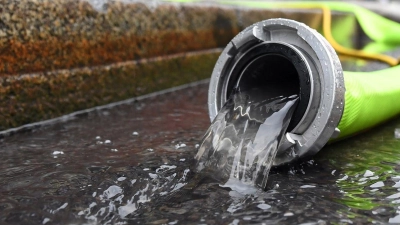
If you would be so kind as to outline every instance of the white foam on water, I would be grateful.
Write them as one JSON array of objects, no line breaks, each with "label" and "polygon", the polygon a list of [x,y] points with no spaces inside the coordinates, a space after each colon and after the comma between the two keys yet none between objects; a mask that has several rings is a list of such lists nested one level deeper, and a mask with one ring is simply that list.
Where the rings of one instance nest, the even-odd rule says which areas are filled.
[{"label": "white foam on water", "polygon": [[314,188],[317,186],[313,185],[304,185],[300,186],[300,188]]},{"label": "white foam on water", "polygon": [[68,203],[65,203],[58,208],[54,210],[50,210],[50,213],[54,214],[61,210],[66,208],[68,205]]},{"label": "white foam on water", "polygon": [[121,177],[117,178],[117,181],[123,181],[127,178],[125,177]]},{"label": "white foam on water", "polygon": [[51,220],[48,218],[44,218],[43,222],[41,223],[44,224],[45,224],[49,222]]},{"label": "white foam on water", "polygon": [[240,221],[239,219],[235,219],[228,225],[238,225]]},{"label": "white foam on water", "polygon": [[51,154],[56,155],[61,155],[65,153],[62,151],[53,151],[53,153]]},{"label": "white foam on water", "polygon": [[[106,218],[105,217],[109,216],[111,221],[117,216],[122,219],[135,212],[140,208],[140,205],[147,204],[152,201],[157,202],[156,196],[162,196],[170,194],[186,185],[188,175],[191,169],[185,169],[180,177],[176,177],[177,173],[173,171],[178,167],[174,165],[160,165],[155,171],[155,173],[148,173],[149,177],[142,177],[130,180],[130,185],[139,185],[135,188],[136,192],[128,198],[124,194],[124,189],[123,189],[117,185],[111,185],[100,195],[98,195],[98,199],[101,199],[99,204],[96,208],[97,203],[92,203],[85,209],[78,212],[78,215],[84,217],[84,218],[97,224],[100,217]],[[119,181],[123,181],[127,179],[127,177],[123,176],[116,179]],[[157,179],[157,182],[150,182],[151,179]],[[93,192],[92,197],[96,197],[97,193]],[[102,221],[102,224],[106,224],[108,221]],[[164,173],[168,171],[168,177]],[[147,168],[145,169],[149,170],[151,169]]]},{"label": "white foam on water", "polygon": [[286,212],[286,214],[285,212],[283,216],[287,217],[295,215],[291,212]]},{"label": "white foam on water", "polygon": [[258,203],[257,207],[263,210],[269,209],[272,207],[270,205],[263,203],[259,204]]},{"label": "white foam on water", "polygon": [[400,181],[398,181],[391,187],[398,188],[400,187]]},{"label": "white foam on water", "polygon": [[346,175],[341,178],[336,181],[338,182],[343,181],[348,179],[348,175]]},{"label": "white foam on water", "polygon": [[376,188],[383,187],[385,186],[383,182],[381,181],[375,183],[369,186],[372,188]]},{"label": "white foam on water", "polygon": [[396,139],[400,139],[400,128],[396,128],[394,132],[394,136]]},{"label": "white foam on water", "polygon": [[182,143],[175,145],[175,149],[178,149],[186,147],[186,144]]},{"label": "white foam on water", "polygon": [[235,178],[231,178],[223,185],[219,185],[222,187],[228,187],[240,194],[243,195],[250,195],[255,194],[260,190],[251,184],[245,183]]},{"label": "white foam on water", "polygon": [[389,223],[400,224],[400,215],[396,215],[396,216],[389,219],[388,221]]},{"label": "white foam on water", "polygon": [[158,173],[165,172],[169,170],[175,169],[178,167],[174,165],[161,165],[160,167],[156,169],[156,173]]},{"label": "white foam on water", "polygon": [[363,176],[366,177],[370,177],[374,175],[374,172],[370,171],[371,170],[366,170],[366,171]]},{"label": "white foam on water", "polygon": [[102,199],[110,199],[117,195],[122,193],[122,188],[116,185],[113,185],[108,188],[108,189],[104,191],[102,195],[99,196],[101,200]]},{"label": "white foam on water", "polygon": [[395,199],[400,198],[400,193],[396,193],[396,194],[391,195],[385,198],[390,199]]}]

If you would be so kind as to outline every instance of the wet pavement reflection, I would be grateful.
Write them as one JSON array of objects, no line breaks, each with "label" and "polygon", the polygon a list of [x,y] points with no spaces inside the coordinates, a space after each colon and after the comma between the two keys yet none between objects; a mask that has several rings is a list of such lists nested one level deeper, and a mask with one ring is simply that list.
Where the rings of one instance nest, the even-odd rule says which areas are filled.
[{"label": "wet pavement reflection", "polygon": [[394,130],[400,127],[400,118],[392,120],[379,127],[352,138],[326,146],[321,152],[312,159],[296,165],[272,169],[265,192],[246,186],[233,190],[207,178],[193,182],[193,159],[202,136],[210,124],[207,112],[207,82],[172,92],[86,113],[79,114],[60,122],[17,133],[0,139],[0,224],[251,224],[331,224],[400,223],[400,139],[395,139]]}]

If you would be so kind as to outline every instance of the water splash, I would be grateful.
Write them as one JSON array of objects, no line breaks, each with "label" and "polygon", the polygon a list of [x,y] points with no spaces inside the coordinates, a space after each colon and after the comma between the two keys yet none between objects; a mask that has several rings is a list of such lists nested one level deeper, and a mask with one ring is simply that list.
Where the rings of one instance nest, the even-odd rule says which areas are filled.
[{"label": "water splash", "polygon": [[266,91],[261,89],[252,89],[244,92],[236,91],[221,109],[203,138],[202,143],[195,158],[197,161],[196,170],[199,172],[206,172],[215,179],[226,185],[230,185],[237,186],[238,181],[251,186],[257,186],[263,189],[266,185],[268,174],[276,154],[278,147],[283,135],[286,131],[297,102],[297,95],[272,97],[263,100],[262,96],[267,96]]}]

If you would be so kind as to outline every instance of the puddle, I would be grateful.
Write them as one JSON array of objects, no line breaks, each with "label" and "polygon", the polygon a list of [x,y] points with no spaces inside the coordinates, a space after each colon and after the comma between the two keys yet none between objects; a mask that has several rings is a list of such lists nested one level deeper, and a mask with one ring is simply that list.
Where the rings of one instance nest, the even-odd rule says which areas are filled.
[{"label": "puddle", "polygon": [[203,83],[193,87],[97,110],[30,131],[25,131],[0,139],[0,224],[246,224],[250,223],[281,224],[357,224],[398,222],[400,217],[400,141],[393,136],[394,129],[400,127],[400,119],[396,119],[359,136],[327,146],[314,158],[297,165],[272,169],[269,176],[266,191],[240,186],[236,189],[222,185],[216,180],[204,177],[196,178],[193,174],[194,157],[203,135],[209,126],[206,101],[208,84]]}]

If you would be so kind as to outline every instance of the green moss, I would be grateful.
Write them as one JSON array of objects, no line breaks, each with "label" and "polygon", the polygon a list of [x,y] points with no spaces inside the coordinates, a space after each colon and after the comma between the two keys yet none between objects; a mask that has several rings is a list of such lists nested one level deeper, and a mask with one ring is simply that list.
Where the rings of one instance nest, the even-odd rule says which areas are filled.
[{"label": "green moss", "polygon": [[67,70],[52,74],[38,74],[33,76],[16,79],[3,80],[0,90],[3,93],[0,98],[0,130],[16,127],[25,124],[56,117],[72,112],[137,96],[196,81],[210,77],[212,70],[220,52],[216,51],[175,57],[168,57],[158,60],[137,63],[133,62],[91,69]]}]

